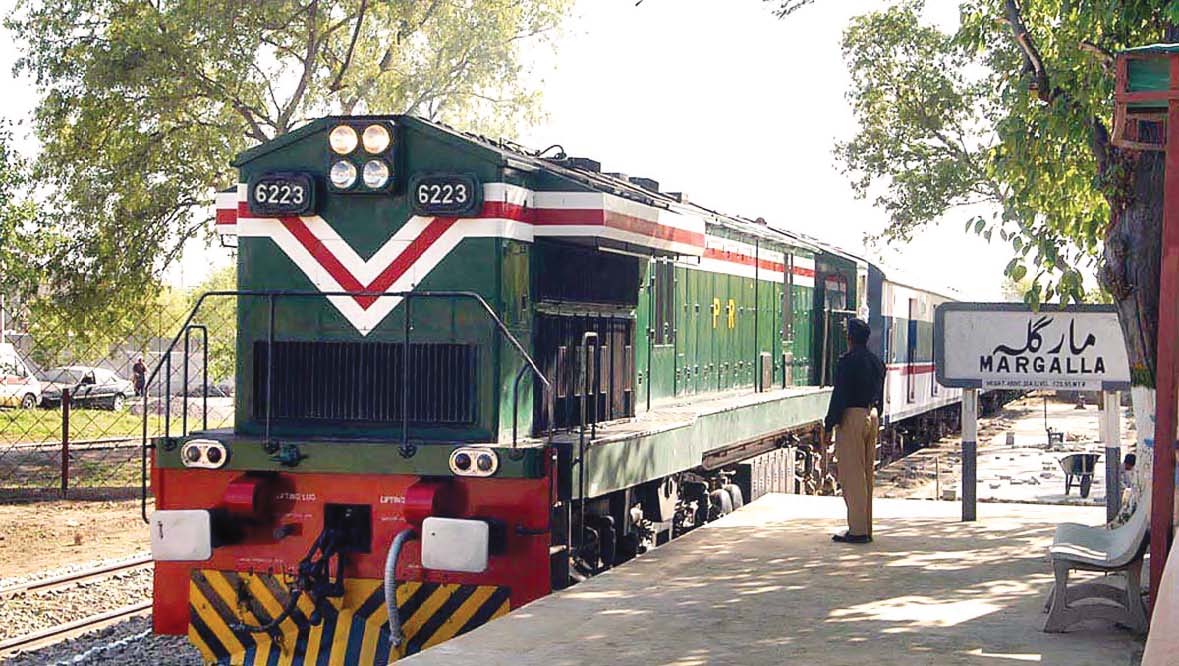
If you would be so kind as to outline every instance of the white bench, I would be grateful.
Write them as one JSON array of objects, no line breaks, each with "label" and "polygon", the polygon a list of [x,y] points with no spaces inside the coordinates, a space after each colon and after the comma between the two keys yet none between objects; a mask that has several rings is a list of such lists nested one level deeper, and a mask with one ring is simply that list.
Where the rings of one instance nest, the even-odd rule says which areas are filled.
[{"label": "white bench", "polygon": [[[1058,525],[1049,553],[1055,575],[1055,583],[1045,605],[1048,614],[1043,628],[1044,632],[1063,632],[1078,622],[1091,619],[1102,619],[1114,622],[1140,633],[1146,632],[1148,623],[1146,609],[1141,593],[1141,570],[1147,543],[1148,515],[1142,501],[1124,525],[1111,529],[1068,523]],[[1109,577],[1068,587],[1070,570],[1082,570],[1124,574],[1125,586],[1110,584]]]}]

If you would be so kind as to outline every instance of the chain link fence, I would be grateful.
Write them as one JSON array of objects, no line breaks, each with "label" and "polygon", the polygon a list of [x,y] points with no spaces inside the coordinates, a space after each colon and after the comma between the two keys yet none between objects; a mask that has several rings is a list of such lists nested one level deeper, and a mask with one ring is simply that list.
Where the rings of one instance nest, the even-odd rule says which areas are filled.
[{"label": "chain link fence", "polygon": [[168,352],[189,313],[188,300],[125,316],[104,318],[113,323],[101,330],[85,329],[60,316],[40,318],[27,308],[0,305],[0,502],[50,497],[115,498],[138,496],[141,479],[141,446],[143,438],[202,427],[225,428],[233,426],[233,382],[236,320],[234,299],[218,299],[205,303],[178,343]]}]

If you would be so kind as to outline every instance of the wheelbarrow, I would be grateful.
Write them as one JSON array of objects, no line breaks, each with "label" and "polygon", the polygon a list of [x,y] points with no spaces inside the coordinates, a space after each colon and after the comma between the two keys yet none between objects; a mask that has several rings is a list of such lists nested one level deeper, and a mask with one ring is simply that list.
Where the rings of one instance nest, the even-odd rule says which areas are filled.
[{"label": "wheelbarrow", "polygon": [[1058,460],[1065,475],[1066,495],[1070,492],[1075,479],[1077,479],[1082,499],[1089,497],[1096,463],[1101,455],[1096,453],[1077,453],[1064,456]]}]

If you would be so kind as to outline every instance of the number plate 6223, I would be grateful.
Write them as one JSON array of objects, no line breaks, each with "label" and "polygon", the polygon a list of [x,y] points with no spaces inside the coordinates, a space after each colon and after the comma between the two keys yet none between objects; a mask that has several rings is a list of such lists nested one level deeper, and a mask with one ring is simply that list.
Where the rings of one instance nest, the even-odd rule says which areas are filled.
[{"label": "number plate 6223", "polygon": [[263,175],[252,180],[249,184],[248,200],[251,213],[261,216],[290,215],[302,215],[314,212],[314,182],[309,174],[301,173],[274,173]]},{"label": "number plate 6223", "polygon": [[413,209],[417,214],[453,217],[459,217],[478,214],[482,203],[482,191],[478,181],[474,176],[465,174],[433,174],[418,176],[412,180],[409,193]]}]

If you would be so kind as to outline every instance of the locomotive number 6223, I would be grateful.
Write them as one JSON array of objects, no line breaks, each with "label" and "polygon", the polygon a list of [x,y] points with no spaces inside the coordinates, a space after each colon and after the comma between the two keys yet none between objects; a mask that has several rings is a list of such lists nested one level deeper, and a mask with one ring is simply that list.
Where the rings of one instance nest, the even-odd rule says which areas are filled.
[{"label": "locomotive number 6223", "polygon": [[464,174],[432,174],[417,176],[412,180],[410,190],[411,203],[416,214],[457,217],[478,213],[481,205],[481,189],[475,176]]},{"label": "locomotive number 6223", "polygon": [[302,173],[273,173],[262,175],[249,183],[248,201],[251,213],[268,216],[277,215],[301,215],[314,212],[314,184],[310,175]]}]

